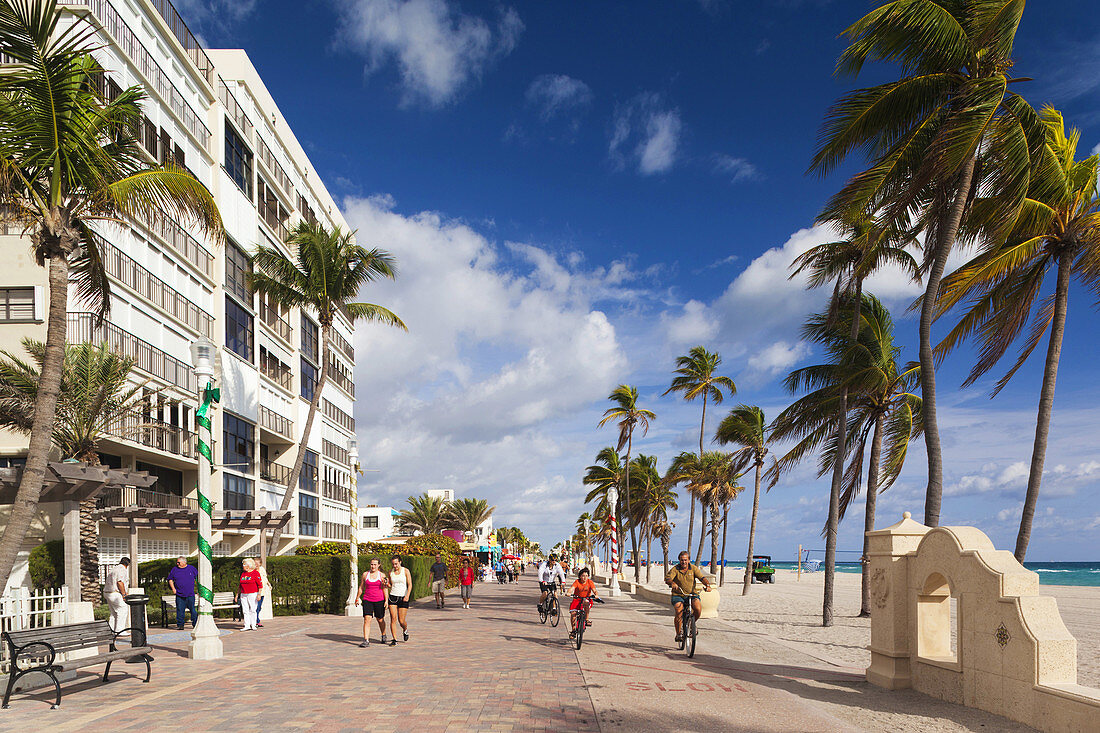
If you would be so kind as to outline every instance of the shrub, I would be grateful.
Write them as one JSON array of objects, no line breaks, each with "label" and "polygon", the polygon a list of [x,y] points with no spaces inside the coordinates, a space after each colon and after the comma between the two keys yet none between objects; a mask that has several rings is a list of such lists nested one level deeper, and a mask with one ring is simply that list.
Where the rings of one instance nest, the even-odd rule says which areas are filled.
[{"label": "shrub", "polygon": [[438,553],[448,557],[459,556],[461,552],[458,543],[452,538],[438,534],[431,534],[412,537],[405,541],[409,554],[415,555],[433,555]]},{"label": "shrub", "polygon": [[35,547],[31,552],[29,558],[29,572],[32,584],[36,588],[54,588],[62,586],[65,582],[64,567],[64,543],[60,540],[54,540]]}]

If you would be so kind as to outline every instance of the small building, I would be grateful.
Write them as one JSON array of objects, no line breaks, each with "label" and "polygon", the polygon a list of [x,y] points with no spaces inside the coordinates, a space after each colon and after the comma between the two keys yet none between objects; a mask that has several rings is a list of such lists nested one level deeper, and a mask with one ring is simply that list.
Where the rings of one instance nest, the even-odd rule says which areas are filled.
[{"label": "small building", "polygon": [[396,523],[399,512],[392,507],[387,506],[368,505],[359,507],[359,529],[358,538],[360,542],[372,542],[396,536]]}]

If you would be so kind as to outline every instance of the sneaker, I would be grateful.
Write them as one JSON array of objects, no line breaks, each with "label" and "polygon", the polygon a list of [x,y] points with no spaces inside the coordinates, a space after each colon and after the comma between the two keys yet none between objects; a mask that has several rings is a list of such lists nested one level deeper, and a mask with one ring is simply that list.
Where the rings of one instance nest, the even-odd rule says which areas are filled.
[{"label": "sneaker", "polygon": [[365,640],[359,644],[360,649],[361,648],[365,648],[369,646],[369,640]]},{"label": "sneaker", "polygon": [[407,631],[407,630],[403,632],[403,641],[407,642],[409,639],[409,635]]},{"label": "sneaker", "polygon": [[675,638],[674,642],[679,643],[683,640],[682,634],[678,634]]},{"label": "sneaker", "polygon": [[576,632],[574,631],[570,631],[568,637],[570,639],[574,639],[576,635]]},{"label": "sneaker", "polygon": [[387,638],[385,634],[383,634],[381,639],[381,643],[383,644],[387,644]]},{"label": "sneaker", "polygon": [[389,642],[389,646],[391,646],[392,647],[397,645],[397,643],[395,639]]},{"label": "sneaker", "polygon": [[256,627],[257,628],[263,628],[263,624],[262,623],[258,623]]}]

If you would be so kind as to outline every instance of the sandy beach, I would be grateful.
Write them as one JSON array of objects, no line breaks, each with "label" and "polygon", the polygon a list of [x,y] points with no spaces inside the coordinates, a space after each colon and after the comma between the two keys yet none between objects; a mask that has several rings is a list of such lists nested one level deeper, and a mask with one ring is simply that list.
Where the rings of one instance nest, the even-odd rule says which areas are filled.
[{"label": "sandy beach", "polygon": [[[835,625],[827,629],[820,626],[824,573],[802,574],[800,581],[794,571],[777,570],[775,584],[753,584],[748,596],[741,596],[741,585],[731,580],[730,571],[740,579],[741,572],[727,569],[726,585],[722,589],[720,612],[723,619],[747,631],[769,635],[810,655],[842,667],[865,669],[869,664],[870,618],[858,618],[860,603],[860,575],[852,573],[837,573],[835,589]],[[1100,587],[1043,585],[1040,592],[1056,598],[1064,623],[1078,641],[1078,684],[1100,688]]]}]

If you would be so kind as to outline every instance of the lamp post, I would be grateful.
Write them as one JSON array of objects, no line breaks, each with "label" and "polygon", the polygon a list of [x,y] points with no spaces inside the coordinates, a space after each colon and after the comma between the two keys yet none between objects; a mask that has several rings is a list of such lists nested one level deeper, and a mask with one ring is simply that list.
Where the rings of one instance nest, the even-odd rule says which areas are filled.
[{"label": "lamp post", "polygon": [[224,655],[219,631],[213,619],[212,564],[209,540],[212,534],[212,509],[210,500],[213,459],[211,451],[211,426],[210,413],[220,396],[218,391],[213,386],[216,344],[205,336],[201,336],[190,345],[193,367],[198,383],[199,408],[196,412],[198,439],[198,468],[197,487],[199,500],[198,523],[198,593],[199,617],[193,628],[192,637],[189,647],[189,658],[204,660],[218,659]]},{"label": "lamp post", "polygon": [[615,486],[610,487],[608,500],[610,514],[609,519],[611,526],[611,575],[610,596],[617,597],[621,596],[621,589],[619,585],[618,535],[616,519],[616,511],[618,504],[618,492]]},{"label": "lamp post", "polygon": [[346,604],[345,615],[358,617],[363,615],[364,611],[362,606],[355,603],[359,584],[357,534],[358,536],[357,478],[359,467],[358,459],[359,455],[357,438],[352,437],[348,442],[348,452],[352,468],[348,498],[349,499],[350,521],[350,594]]}]

